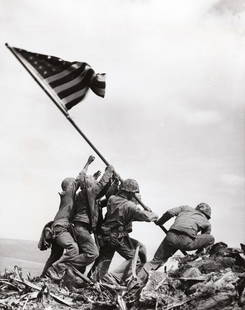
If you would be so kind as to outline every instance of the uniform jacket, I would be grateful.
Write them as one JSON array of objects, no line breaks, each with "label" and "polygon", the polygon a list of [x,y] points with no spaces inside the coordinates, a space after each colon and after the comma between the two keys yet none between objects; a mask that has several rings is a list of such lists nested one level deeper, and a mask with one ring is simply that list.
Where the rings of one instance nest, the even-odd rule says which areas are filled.
[{"label": "uniform jacket", "polygon": [[141,221],[150,222],[156,220],[157,216],[153,213],[148,211],[141,210],[134,202],[130,201],[125,198],[118,195],[113,195],[108,199],[107,209],[107,213],[104,221],[102,225],[102,231],[108,229],[112,230],[116,230],[120,228],[126,231],[128,226],[134,221]]},{"label": "uniform jacket", "polygon": [[174,223],[170,228],[170,230],[176,230],[185,233],[194,239],[198,232],[210,234],[211,230],[211,226],[206,216],[201,212],[195,209],[188,206],[181,206],[174,208],[170,209],[166,212],[167,214],[168,212],[169,218],[176,216],[175,222]]},{"label": "uniform jacket", "polygon": [[60,204],[59,209],[54,219],[54,223],[53,224],[54,226],[58,225],[63,226],[68,226],[69,224],[70,219],[72,215],[74,199],[76,191],[78,187],[78,183],[74,180],[64,192],[59,193],[60,197]]},{"label": "uniform jacket", "polygon": [[[74,209],[74,213],[72,221],[75,222],[81,222],[92,225],[92,229],[95,229],[98,219],[98,210],[95,203],[97,197],[110,180],[114,172],[110,169],[107,169],[101,178],[98,182],[91,178],[86,178],[86,183],[85,188],[77,193],[75,197]],[[92,219],[92,224],[91,222]]]}]

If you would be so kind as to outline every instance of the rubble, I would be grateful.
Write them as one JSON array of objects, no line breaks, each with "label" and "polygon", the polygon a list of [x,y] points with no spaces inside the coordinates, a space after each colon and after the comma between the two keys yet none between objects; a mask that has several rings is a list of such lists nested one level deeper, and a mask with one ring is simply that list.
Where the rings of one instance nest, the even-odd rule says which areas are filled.
[{"label": "rubble", "polygon": [[[244,245],[239,249],[230,248],[224,243],[214,244],[209,253],[197,255],[189,255],[182,257],[173,257],[170,265],[176,268],[162,268],[158,271],[150,272],[147,283],[137,283],[131,286],[126,283],[114,283],[112,277],[111,283],[99,282],[100,283],[87,282],[80,278],[80,285],[73,286],[68,277],[64,277],[61,283],[55,284],[50,279],[34,278],[30,276],[23,276],[21,269],[17,266],[11,271],[6,271],[0,275],[0,309],[12,310],[17,309],[29,310],[36,309],[79,309],[83,310],[104,309],[112,309],[130,310],[143,309],[147,310],[154,309],[172,310],[170,309],[192,310],[196,309],[200,310],[219,309],[226,310],[245,309],[245,266]],[[138,277],[133,261],[133,281]]]}]

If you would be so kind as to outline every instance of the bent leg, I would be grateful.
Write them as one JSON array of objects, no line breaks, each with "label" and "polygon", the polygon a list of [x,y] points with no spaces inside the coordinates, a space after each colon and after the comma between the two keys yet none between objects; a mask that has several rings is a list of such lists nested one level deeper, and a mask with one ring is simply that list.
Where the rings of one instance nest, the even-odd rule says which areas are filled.
[{"label": "bent leg", "polygon": [[51,267],[51,265],[60,259],[63,253],[64,249],[60,246],[54,241],[53,242],[51,248],[51,252],[49,257],[45,264],[45,265],[41,274],[41,277],[45,276],[46,273],[49,267]]},{"label": "bent leg", "polygon": [[51,267],[49,268],[47,272],[50,277],[54,279],[60,279],[63,275],[69,263],[73,263],[74,258],[79,254],[79,251],[78,246],[69,232],[65,230],[63,230],[63,231],[59,233],[55,239],[55,243],[61,248],[66,251],[65,252],[61,257],[60,259],[53,263]]},{"label": "bent leg", "polygon": [[147,278],[149,271],[154,270],[156,270],[164,264],[168,259],[170,257],[178,250],[177,241],[177,236],[172,232],[168,232],[166,237],[162,241],[154,255],[153,259],[148,262],[145,263],[139,271],[137,275],[144,282]]},{"label": "bent leg", "polygon": [[67,230],[56,237],[55,242],[56,242],[58,246],[62,247],[65,251],[64,255],[54,264],[57,264],[67,262],[72,260],[75,256],[79,254],[79,249],[77,244],[74,240],[70,233]]},{"label": "bent leg", "polygon": [[162,241],[154,255],[153,259],[148,262],[147,262],[139,269],[137,273],[138,279],[140,279],[143,283],[147,280],[149,272],[152,270],[156,270],[164,264],[168,259],[170,257],[178,250],[177,246],[175,245],[177,240],[176,241],[176,237],[172,232],[168,232],[166,237]]},{"label": "bent leg", "polygon": [[168,232],[167,235],[161,243],[154,255],[153,259],[148,263],[145,264],[149,264],[150,269],[154,269],[155,270],[157,269],[165,263],[168,259],[170,257],[178,250],[177,241],[177,237],[174,233],[170,232]]},{"label": "bent leg", "polygon": [[130,237],[132,243],[135,249],[136,249],[138,245],[139,247],[139,258],[141,262],[142,263],[146,263],[147,259],[147,254],[146,247],[142,243],[137,240]]},{"label": "bent leg", "polygon": [[99,256],[96,259],[90,271],[89,272],[89,276],[93,279],[97,281],[101,280],[106,274],[108,271],[113,257],[115,252],[114,248],[112,248],[109,244],[105,244],[104,246],[100,248]]},{"label": "bent leg", "polygon": [[186,250],[195,250],[205,248],[209,246],[213,245],[215,240],[213,236],[209,234],[199,234],[201,235],[197,235],[195,239],[190,243],[188,245],[186,248]]},{"label": "bent leg", "polygon": [[95,260],[99,255],[98,249],[93,238],[92,237],[86,225],[78,224],[76,224],[75,227],[76,236],[79,249],[79,255],[76,256],[73,261],[74,264],[78,269],[82,267],[82,266],[86,266],[90,264],[95,261]]}]

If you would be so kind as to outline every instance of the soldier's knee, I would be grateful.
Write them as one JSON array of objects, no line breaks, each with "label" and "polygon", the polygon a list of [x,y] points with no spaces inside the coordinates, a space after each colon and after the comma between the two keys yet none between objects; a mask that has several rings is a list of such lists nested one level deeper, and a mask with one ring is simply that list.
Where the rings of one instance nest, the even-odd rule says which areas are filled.
[{"label": "soldier's knee", "polygon": [[93,263],[99,255],[99,252],[97,248],[94,248],[94,249],[89,252],[91,253],[87,253],[87,260],[89,264]]},{"label": "soldier's knee", "polygon": [[209,245],[213,245],[215,242],[215,238],[211,235],[209,235]]},{"label": "soldier's knee", "polygon": [[93,260],[97,259],[99,255],[99,252],[97,248],[95,248],[93,252]]},{"label": "soldier's knee", "polygon": [[69,243],[66,249],[67,252],[71,253],[72,256],[78,255],[79,253],[79,249],[78,245],[74,242],[75,243]]}]

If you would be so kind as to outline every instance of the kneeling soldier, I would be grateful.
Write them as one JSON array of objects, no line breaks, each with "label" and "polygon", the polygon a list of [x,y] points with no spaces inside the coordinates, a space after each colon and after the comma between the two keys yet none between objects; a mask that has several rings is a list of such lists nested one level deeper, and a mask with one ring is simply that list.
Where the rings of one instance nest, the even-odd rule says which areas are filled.
[{"label": "kneeling soldier", "polygon": [[[171,218],[175,216],[176,218],[174,224],[170,228],[166,236],[160,245],[155,254],[153,259],[149,262],[144,265],[144,269],[148,271],[157,269],[161,266],[178,250],[188,251],[195,250],[201,250],[212,245],[214,242],[214,238],[211,234],[211,227],[209,220],[211,217],[211,209],[209,205],[205,203],[199,203],[195,209],[188,206],[182,206],[175,208],[170,209],[163,214],[161,218],[155,223],[161,226]],[[198,234],[199,231],[202,234]]]}]

